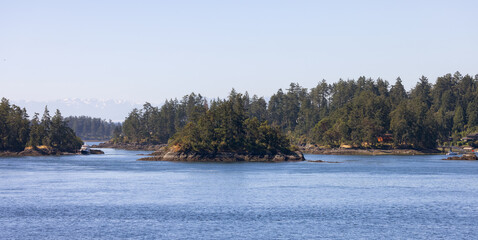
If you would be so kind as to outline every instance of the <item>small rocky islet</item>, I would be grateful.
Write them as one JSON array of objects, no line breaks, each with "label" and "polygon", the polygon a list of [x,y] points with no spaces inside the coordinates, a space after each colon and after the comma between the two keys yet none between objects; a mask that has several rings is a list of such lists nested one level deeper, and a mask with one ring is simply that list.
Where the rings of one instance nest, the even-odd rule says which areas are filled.
[{"label": "small rocky islet", "polygon": [[449,157],[445,159],[442,160],[470,160],[468,161],[478,160],[478,158],[476,154],[474,153],[466,153],[468,154],[464,154],[461,156],[455,156]]},{"label": "small rocky islet", "polygon": [[274,153],[270,152],[261,154],[257,153],[237,152],[216,152],[211,153],[203,152],[204,153],[189,151],[191,152],[186,152],[178,151],[178,147],[169,147],[165,144],[150,144],[128,143],[121,143],[106,142],[94,145],[91,147],[102,148],[115,148],[128,150],[132,150],[155,151],[148,156],[137,160],[142,161],[171,161],[194,162],[273,162],[296,161],[304,161],[305,159],[303,153],[299,151],[292,151],[285,153],[278,152]]},{"label": "small rocky islet", "polygon": [[142,158],[138,161],[170,161],[193,162],[274,162],[297,161],[304,161],[305,159],[302,153],[298,151],[289,153],[261,154],[242,153],[228,152],[206,153],[189,152],[191,153],[181,152],[177,152],[167,149],[162,149],[162,150],[154,152],[151,157]]}]

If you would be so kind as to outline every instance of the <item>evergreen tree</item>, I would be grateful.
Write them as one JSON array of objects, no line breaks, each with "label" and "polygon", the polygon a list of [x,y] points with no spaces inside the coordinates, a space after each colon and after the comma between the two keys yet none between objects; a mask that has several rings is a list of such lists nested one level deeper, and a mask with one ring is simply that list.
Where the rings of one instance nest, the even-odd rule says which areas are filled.
[{"label": "evergreen tree", "polygon": [[15,105],[10,105],[9,101],[5,98],[2,98],[0,105],[0,151],[20,151],[24,149],[27,142],[30,129],[29,124],[28,116],[25,109],[21,109],[21,108]]},{"label": "evergreen tree", "polygon": [[424,103],[427,108],[429,108],[430,107],[432,103],[431,98],[431,86],[428,81],[428,79],[424,76],[422,76],[419,80],[415,87],[412,91],[411,94],[411,98],[418,102]]},{"label": "evergreen tree", "polygon": [[285,122],[283,121],[285,113],[284,112],[285,97],[283,92],[282,89],[279,89],[276,94],[272,95],[269,102],[268,107],[269,116],[271,124],[272,124],[281,128],[281,129],[285,129]]},{"label": "evergreen tree", "polygon": [[43,134],[41,129],[42,129],[40,125],[39,114],[37,113],[36,112],[31,122],[31,128],[29,136],[29,138],[27,146],[30,146],[34,148],[42,144],[42,134]]},{"label": "evergreen tree", "polygon": [[465,117],[463,109],[459,104],[455,109],[455,114],[453,120],[453,130],[455,133],[463,131],[465,126]]},{"label": "evergreen tree", "polygon": [[0,150],[6,150],[10,148],[9,143],[9,129],[8,122],[7,120],[10,114],[10,105],[9,101],[5,98],[2,98],[0,104]]},{"label": "evergreen tree", "polygon": [[311,89],[310,94],[311,100],[313,105],[316,107],[317,111],[317,119],[321,119],[328,115],[329,111],[329,100],[330,96],[331,86],[327,84],[325,80],[322,80],[322,81],[318,83],[316,87]]},{"label": "evergreen tree", "polygon": [[411,145],[416,137],[415,134],[418,128],[416,121],[415,116],[410,109],[407,102],[402,102],[391,112],[391,116],[390,129],[393,134],[394,138],[393,138],[395,146],[401,146],[405,145],[406,146]]},{"label": "evergreen tree", "polygon": [[473,101],[468,104],[467,113],[468,114],[467,125],[469,127],[478,126],[478,95]]},{"label": "evergreen tree", "polygon": [[267,108],[267,103],[262,96],[260,98],[256,95],[254,95],[250,104],[250,110],[249,117],[252,118],[254,117],[258,119],[259,122],[266,121],[264,120],[268,119]]},{"label": "evergreen tree", "polygon": [[50,137],[51,137],[49,133],[51,132],[51,118],[47,106],[45,106],[45,109],[42,118],[40,126],[40,131],[42,142],[43,145],[50,146],[51,141]]},{"label": "evergreen tree", "polygon": [[397,106],[401,104],[406,98],[407,100],[407,94],[402,83],[402,81],[400,77],[399,76],[396,80],[396,83],[391,87],[390,94],[390,99],[393,110],[394,109],[396,105]]}]

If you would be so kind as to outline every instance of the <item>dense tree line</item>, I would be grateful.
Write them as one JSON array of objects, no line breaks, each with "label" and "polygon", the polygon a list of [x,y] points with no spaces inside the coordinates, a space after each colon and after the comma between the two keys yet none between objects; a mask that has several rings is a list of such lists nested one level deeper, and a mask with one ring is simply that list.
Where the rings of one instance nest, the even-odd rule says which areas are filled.
[{"label": "dense tree line", "polygon": [[72,116],[64,118],[68,122],[68,126],[73,129],[77,136],[84,140],[104,140],[112,138],[116,128],[119,128],[115,131],[120,131],[121,127],[120,124],[112,122],[111,120],[107,121],[100,118],[94,118],[87,116]]},{"label": "dense tree line", "polygon": [[[462,75],[458,71],[454,74],[447,74],[437,79],[435,84],[431,84],[426,77],[422,76],[414,88],[407,92],[399,77],[392,86],[387,80],[361,77],[356,80],[341,80],[329,85],[324,79],[310,90],[292,82],[286,91],[280,89],[267,101],[254,95],[251,99],[247,92],[241,96],[244,107],[245,118],[256,119],[260,123],[267,121],[287,135],[289,140],[295,144],[310,143],[335,147],[344,144],[360,147],[380,147],[385,143],[379,141],[380,137],[386,135],[393,136],[387,146],[421,148],[432,148],[451,139],[457,141],[466,134],[478,131],[478,76]],[[161,108],[153,107],[147,102],[142,110],[134,109],[125,121],[120,141],[139,142],[165,143],[188,122],[210,114],[228,113],[227,107],[217,108],[216,105],[230,100],[213,100],[208,102],[200,95],[191,94],[180,100],[168,100]],[[243,141],[247,140],[240,135]]]},{"label": "dense tree line", "polygon": [[[398,147],[433,148],[438,144],[449,141],[450,136],[456,141],[466,134],[478,130],[476,119],[478,115],[478,77],[464,76],[457,72],[453,75],[449,74],[438,78],[435,84],[430,84],[427,78],[422,76],[414,88],[407,94],[399,77],[389,89],[388,82],[379,79],[375,81],[370,79],[360,78],[356,81],[342,81],[330,86],[334,95],[330,96],[329,108],[330,114],[320,120],[310,132],[306,133],[315,143],[336,146],[341,144],[364,145],[378,145],[379,136],[389,133],[393,135],[393,146]],[[338,91],[337,87],[341,84],[349,86]],[[345,101],[339,100],[344,96],[351,96]]]},{"label": "dense tree line", "polygon": [[56,110],[55,115],[51,117],[47,106],[41,118],[37,112],[30,121],[26,110],[15,105],[11,105],[7,99],[2,98],[0,105],[0,151],[21,151],[28,147],[36,148],[40,146],[46,146],[60,151],[71,152],[80,148],[83,142],[77,137],[72,129],[68,127],[67,123],[61,115],[60,111]]}]

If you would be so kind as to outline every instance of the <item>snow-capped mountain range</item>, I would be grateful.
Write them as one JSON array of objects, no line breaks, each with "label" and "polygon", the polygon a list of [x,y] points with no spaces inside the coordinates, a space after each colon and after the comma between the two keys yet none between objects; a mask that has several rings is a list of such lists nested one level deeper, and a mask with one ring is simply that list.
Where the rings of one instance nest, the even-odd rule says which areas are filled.
[{"label": "snow-capped mountain range", "polygon": [[110,120],[114,122],[122,122],[134,108],[142,108],[143,103],[136,103],[124,100],[98,99],[81,99],[75,98],[73,99],[63,99],[51,101],[41,101],[11,100],[12,103],[21,107],[25,107],[30,117],[34,115],[35,112],[40,113],[40,118],[44,111],[45,106],[47,106],[51,116],[57,109],[59,109],[63,117],[72,116],[88,116]]}]

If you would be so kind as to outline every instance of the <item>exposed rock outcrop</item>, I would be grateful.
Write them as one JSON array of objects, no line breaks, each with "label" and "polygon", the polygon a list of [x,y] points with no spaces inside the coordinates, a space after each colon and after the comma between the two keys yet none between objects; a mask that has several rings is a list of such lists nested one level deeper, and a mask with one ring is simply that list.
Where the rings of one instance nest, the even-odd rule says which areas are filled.
[{"label": "exposed rock outcrop", "polygon": [[[71,155],[80,154],[79,152],[75,153],[69,152],[62,152],[52,148],[37,148],[35,149],[30,147],[26,147],[24,151],[18,152],[9,152],[11,151],[0,152],[0,157],[13,157],[34,156],[42,156],[61,155]],[[97,149],[91,149],[89,154],[103,154],[105,153],[101,150]]]},{"label": "exposed rock outcrop", "polygon": [[473,154],[465,154],[461,156],[457,156],[449,157],[445,159],[442,160],[478,160],[478,158],[476,154],[472,153]]},{"label": "exposed rock outcrop", "polygon": [[300,152],[292,152],[289,154],[278,153],[276,154],[266,154],[260,155],[243,153],[221,152],[213,154],[188,153],[168,151],[162,151],[158,152],[154,152],[152,157],[143,158],[138,160],[145,161],[172,161],[195,162],[261,162],[273,162],[296,161],[301,161],[305,160],[303,154]]},{"label": "exposed rock outcrop", "polygon": [[103,154],[105,153],[101,150],[97,149],[90,149],[90,154]]},{"label": "exposed rock outcrop", "polygon": [[310,145],[300,146],[299,148],[302,152],[310,154],[338,155],[415,155],[436,154],[441,152],[434,149],[423,150],[407,149],[371,149],[349,148],[351,149],[343,148],[322,148],[318,146]]},{"label": "exposed rock outcrop", "polygon": [[0,156],[3,157],[11,157],[30,156],[40,156],[59,155],[71,155],[76,153],[62,152],[52,148],[38,148],[34,149],[30,147],[29,147],[24,150],[25,151],[17,152],[8,152],[10,151],[4,152],[0,152]]}]

